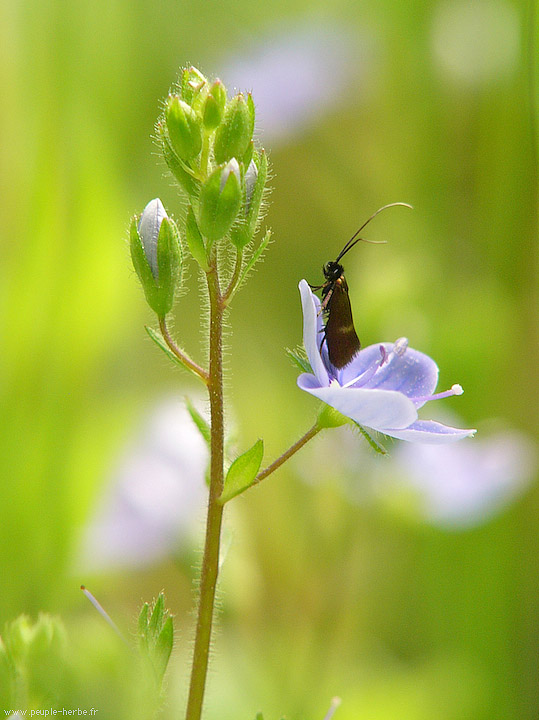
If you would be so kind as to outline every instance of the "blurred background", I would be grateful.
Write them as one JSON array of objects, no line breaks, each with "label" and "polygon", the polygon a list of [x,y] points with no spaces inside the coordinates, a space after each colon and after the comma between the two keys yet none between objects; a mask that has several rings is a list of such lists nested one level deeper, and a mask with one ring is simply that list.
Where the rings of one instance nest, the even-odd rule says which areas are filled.
[{"label": "blurred background", "polygon": [[[283,349],[302,343],[298,280],[320,283],[322,264],[335,257],[351,234],[382,204],[404,200],[416,209],[390,209],[369,226],[368,237],[388,245],[360,245],[345,263],[357,330],[364,345],[404,337],[439,363],[441,390],[461,382],[466,393],[427,410],[452,413],[456,425],[479,428],[477,437],[434,454],[390,443],[390,459],[374,457],[364,441],[345,430],[329,431],[278,473],[228,507],[216,640],[206,706],[208,720],[253,719],[259,709],[267,720],[322,720],[333,695],[343,698],[334,720],[536,719],[539,699],[539,492],[537,488],[538,352],[536,19],[533,4],[509,0],[438,0],[270,3],[97,0],[91,4],[64,0],[5,0],[0,6],[0,193],[2,349],[0,355],[0,627],[23,612],[35,619],[39,610],[62,616],[68,635],[67,671],[42,697],[66,707],[97,708],[101,718],[147,717],[136,700],[130,656],[77,588],[85,582],[128,637],[133,634],[139,605],[164,590],[176,619],[177,641],[167,679],[163,717],[178,717],[183,711],[193,624],[193,588],[203,529],[205,451],[182,405],[186,394],[204,411],[205,401],[191,377],[168,364],[143,329],[153,319],[131,268],[127,243],[128,220],[156,195],[177,215],[182,205],[151,138],[161,104],[182,65],[192,63],[231,89],[252,90],[258,109],[257,133],[273,167],[271,205],[265,222],[275,235],[265,261],[233,303],[228,341],[229,428],[238,448],[263,437],[269,462],[311,426],[317,405],[296,388],[296,373]],[[198,361],[204,358],[196,268],[191,263],[188,292],[176,307],[174,325],[178,339]]]}]

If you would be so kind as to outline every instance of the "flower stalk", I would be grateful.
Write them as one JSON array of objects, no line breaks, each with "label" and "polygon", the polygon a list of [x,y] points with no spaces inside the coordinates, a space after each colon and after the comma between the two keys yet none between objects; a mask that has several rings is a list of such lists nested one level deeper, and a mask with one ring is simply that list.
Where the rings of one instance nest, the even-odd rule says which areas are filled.
[{"label": "flower stalk", "polygon": [[205,543],[200,582],[199,605],[191,677],[187,709],[186,720],[200,720],[202,708],[207,674],[219,567],[219,557],[223,507],[218,501],[223,489],[224,475],[224,417],[222,339],[223,317],[224,309],[216,266],[214,264],[207,273],[207,284],[210,302],[210,342],[208,387],[211,422],[211,440],[210,483]]}]

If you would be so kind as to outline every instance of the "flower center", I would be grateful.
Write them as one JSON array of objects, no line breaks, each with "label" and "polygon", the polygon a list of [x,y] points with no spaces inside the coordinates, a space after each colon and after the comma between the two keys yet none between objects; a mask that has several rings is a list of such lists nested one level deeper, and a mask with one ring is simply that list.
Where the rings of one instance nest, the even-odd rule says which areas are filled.
[{"label": "flower center", "polygon": [[357,387],[361,387],[367,384],[383,366],[391,362],[396,357],[402,357],[406,351],[409,341],[405,338],[399,338],[394,344],[389,354],[384,345],[379,345],[380,357],[374,361],[360,374],[342,385],[344,388],[352,386]]}]

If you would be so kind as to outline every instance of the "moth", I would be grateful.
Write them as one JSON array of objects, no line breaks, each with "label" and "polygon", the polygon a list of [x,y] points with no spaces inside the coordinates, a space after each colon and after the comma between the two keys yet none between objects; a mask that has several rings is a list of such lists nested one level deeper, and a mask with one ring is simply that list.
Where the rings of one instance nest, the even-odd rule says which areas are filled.
[{"label": "moth", "polygon": [[324,315],[325,323],[323,329],[323,335],[320,345],[320,351],[325,341],[330,361],[335,368],[340,369],[346,367],[360,350],[361,346],[354,324],[348,286],[344,273],[344,268],[340,261],[346,253],[360,241],[375,243],[380,243],[362,238],[358,235],[374,217],[387,208],[396,206],[413,207],[405,203],[398,202],[386,205],[378,209],[354,234],[347,242],[335,260],[327,262],[322,269],[325,281],[320,285],[310,287],[315,291],[321,291],[321,311]]}]

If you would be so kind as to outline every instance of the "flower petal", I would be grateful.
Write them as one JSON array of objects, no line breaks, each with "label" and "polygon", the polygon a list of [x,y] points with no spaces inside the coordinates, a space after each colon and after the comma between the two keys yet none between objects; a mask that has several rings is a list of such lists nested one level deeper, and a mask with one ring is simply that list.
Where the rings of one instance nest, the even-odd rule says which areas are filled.
[{"label": "flower petal", "polygon": [[396,438],[413,442],[417,442],[433,444],[452,442],[475,435],[476,429],[462,429],[444,425],[435,421],[423,420],[418,420],[408,427],[401,429],[387,429],[382,431],[386,434]]},{"label": "flower petal", "polygon": [[[419,351],[409,348],[402,354],[392,353],[395,343],[383,343],[385,349],[388,356],[388,360],[365,386],[369,388],[398,391],[410,398],[427,396],[433,394],[438,381],[438,368],[436,364],[430,357]],[[375,357],[379,350],[380,344],[367,348],[359,353],[358,357],[354,364],[361,359],[361,366],[368,360]],[[425,401],[416,403],[416,407],[421,407]],[[361,357],[365,352],[365,361]]]},{"label": "flower petal", "polygon": [[320,385],[325,386],[329,386],[329,377],[321,357],[320,350],[320,336],[319,332],[322,326],[322,321],[319,302],[311,291],[307,281],[303,279],[299,284],[303,313],[303,340],[305,349],[313,371]]},{"label": "flower petal", "polygon": [[315,376],[308,374],[303,374],[298,377],[298,386],[362,425],[385,432],[384,428],[406,428],[417,419],[417,412],[411,400],[400,393],[391,391],[356,388],[342,388],[336,381],[327,387],[320,387]]}]

